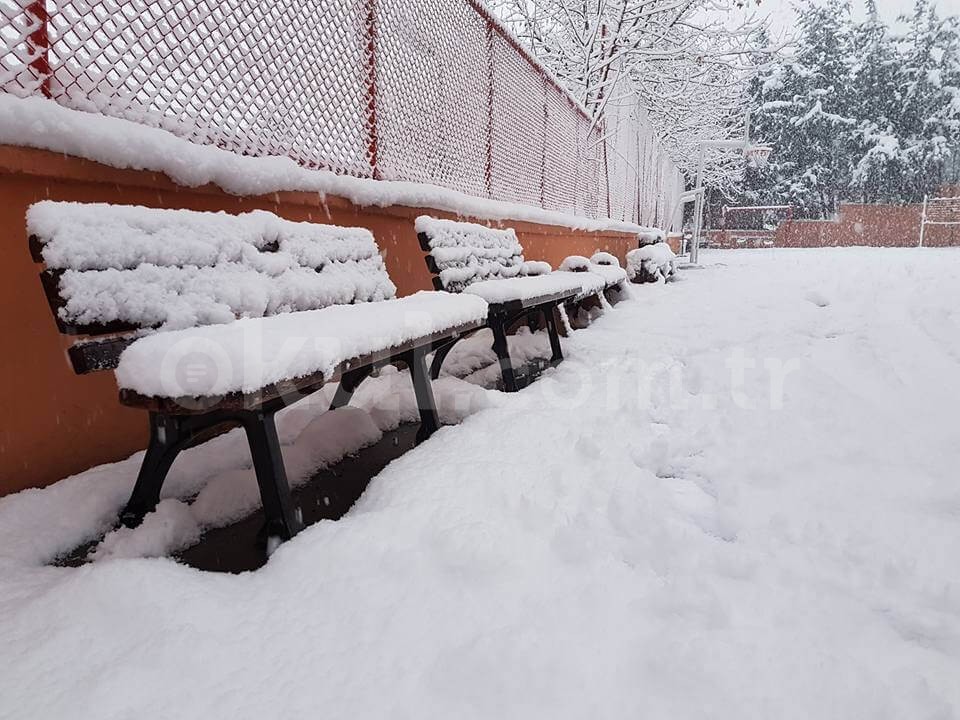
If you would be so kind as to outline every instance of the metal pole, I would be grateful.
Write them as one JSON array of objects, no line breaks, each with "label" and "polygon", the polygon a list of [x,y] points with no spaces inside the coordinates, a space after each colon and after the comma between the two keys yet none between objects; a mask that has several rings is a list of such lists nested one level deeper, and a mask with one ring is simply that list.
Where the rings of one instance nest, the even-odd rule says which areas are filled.
[{"label": "metal pole", "polygon": [[704,142],[699,143],[699,155],[696,188],[698,194],[695,200],[694,215],[694,228],[691,248],[690,263],[694,265],[698,264],[701,223],[701,219],[703,207],[703,177],[705,160],[704,155]]},{"label": "metal pole", "polygon": [[694,218],[694,228],[691,249],[690,263],[695,266],[698,262],[699,254],[700,236],[702,228],[702,216],[704,208],[704,199],[703,178],[705,166],[705,147],[709,145],[710,147],[726,149],[747,148],[751,146],[750,136],[751,112],[748,107],[744,124],[744,135],[742,140],[710,141],[700,141],[699,146],[699,153],[697,179],[695,189],[698,193],[695,201]]},{"label": "metal pole", "polygon": [[919,244],[918,247],[922,248],[924,241],[924,236],[926,220],[926,215],[928,196],[925,194],[923,202],[923,205],[921,217],[921,223]]}]

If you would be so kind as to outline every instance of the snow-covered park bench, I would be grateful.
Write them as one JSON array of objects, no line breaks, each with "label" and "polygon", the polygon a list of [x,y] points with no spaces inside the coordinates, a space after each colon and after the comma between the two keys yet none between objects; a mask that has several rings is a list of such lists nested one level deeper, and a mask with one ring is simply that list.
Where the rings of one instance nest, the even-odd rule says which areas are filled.
[{"label": "snow-covered park bench", "polygon": [[627,263],[627,273],[631,282],[638,283],[649,283],[661,281],[667,281],[673,278],[676,272],[677,257],[666,242],[657,242],[650,244],[645,244],[628,252],[626,257]]},{"label": "snow-covered park bench", "polygon": [[[499,230],[480,225],[421,216],[416,220],[416,230],[437,290],[479,296],[489,303],[487,325],[493,333],[493,349],[497,356],[504,388],[508,392],[519,390],[522,384],[510,358],[506,338],[511,328],[521,321],[531,322],[541,317],[548,333],[552,354],[549,365],[555,365],[562,361],[558,312],[562,306],[601,294],[608,288],[608,279],[577,266],[554,272],[548,263],[524,260],[522,247],[512,229]],[[446,357],[456,341],[452,341],[437,349],[431,368],[431,376],[436,378]],[[626,276],[621,269],[621,282]]]},{"label": "snow-covered park bench", "polygon": [[120,520],[134,527],[157,505],[164,479],[178,453],[239,424],[246,432],[267,522],[266,537],[288,539],[301,529],[301,516],[292,501],[276,430],[275,413],[335,380],[340,382],[331,407],[346,406],[358,385],[379,366],[397,362],[408,366],[422,419],[417,441],[425,439],[439,426],[425,355],[452,339],[484,325],[488,306],[480,296],[425,292],[399,299],[369,230],[290,222],[262,210],[242,215],[46,201],[29,208],[28,228],[33,259],[47,266],[40,276],[61,333],[84,336],[69,348],[69,356],[78,375],[114,368],[122,404],[149,411],[150,440],[133,491]]},{"label": "snow-covered park bench", "polygon": [[[595,299],[601,306],[604,298],[611,304],[618,302],[626,293],[626,284],[628,280],[627,271],[620,267],[619,260],[612,254],[605,252],[598,252],[589,258],[580,255],[569,256],[561,263],[560,271],[589,273],[602,279],[603,283],[602,290],[588,295],[587,299]],[[584,289],[586,291],[599,285],[596,280],[592,280]]]}]

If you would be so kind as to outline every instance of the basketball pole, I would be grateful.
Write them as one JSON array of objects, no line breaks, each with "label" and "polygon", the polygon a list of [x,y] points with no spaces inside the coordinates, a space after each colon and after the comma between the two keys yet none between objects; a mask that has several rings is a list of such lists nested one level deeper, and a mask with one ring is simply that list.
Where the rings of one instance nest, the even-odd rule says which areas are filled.
[{"label": "basketball pole", "polygon": [[925,230],[927,211],[928,196],[925,193],[923,203],[921,218],[921,223],[919,243],[918,247],[923,248]]}]

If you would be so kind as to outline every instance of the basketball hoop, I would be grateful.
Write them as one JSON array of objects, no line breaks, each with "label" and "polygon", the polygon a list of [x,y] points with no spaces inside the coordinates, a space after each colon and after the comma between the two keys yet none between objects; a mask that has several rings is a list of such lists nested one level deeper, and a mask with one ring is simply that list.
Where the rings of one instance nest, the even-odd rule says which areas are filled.
[{"label": "basketball hoop", "polygon": [[751,145],[744,149],[744,155],[747,161],[755,168],[760,169],[765,168],[772,152],[772,147],[761,145]]}]

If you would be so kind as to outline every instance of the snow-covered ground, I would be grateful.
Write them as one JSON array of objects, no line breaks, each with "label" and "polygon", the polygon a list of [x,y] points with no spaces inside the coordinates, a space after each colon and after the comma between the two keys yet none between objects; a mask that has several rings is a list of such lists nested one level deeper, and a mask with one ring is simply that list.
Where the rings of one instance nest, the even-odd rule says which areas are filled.
[{"label": "snow-covered ground", "polygon": [[[205,574],[164,559],[106,559],[75,569],[38,566],[46,535],[69,534],[68,512],[89,512],[67,486],[0,499],[0,716],[7,718],[427,718],[912,718],[947,719],[960,714],[960,250],[833,250],[704,252],[707,268],[683,271],[677,283],[646,286],[565,343],[568,360],[520,394],[471,403],[472,414],[384,469],[344,520],[317,524],[281,547],[257,573],[234,576]],[[72,501],[49,527],[26,521],[58,501],[58,492]],[[96,505],[97,483],[90,480],[88,503]]]}]

